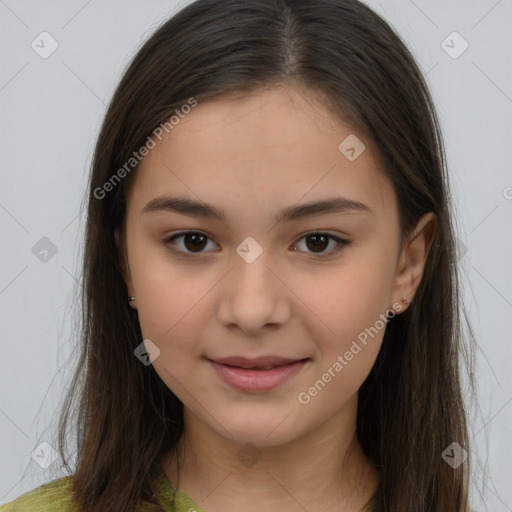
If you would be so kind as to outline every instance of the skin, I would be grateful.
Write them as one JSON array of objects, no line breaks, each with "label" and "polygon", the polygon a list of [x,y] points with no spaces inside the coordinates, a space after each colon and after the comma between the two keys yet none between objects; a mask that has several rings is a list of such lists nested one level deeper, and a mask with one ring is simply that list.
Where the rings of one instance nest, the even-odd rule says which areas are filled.
[{"label": "skin", "polygon": [[[130,305],[137,310],[144,339],[150,339],[161,351],[153,363],[156,372],[184,404],[185,434],[180,445],[188,450],[180,459],[179,482],[174,450],[162,458],[162,465],[171,482],[209,512],[225,511],[225,505],[248,512],[265,510],[310,511],[340,510],[358,512],[375,491],[379,478],[355,439],[357,392],[375,362],[385,329],[381,329],[308,404],[299,403],[298,394],[308,390],[350,347],[352,342],[391,308],[403,313],[402,297],[411,301],[420,282],[436,221],[432,213],[423,216],[406,245],[401,248],[397,202],[393,186],[380,170],[369,141],[364,141],[367,149],[354,161],[349,161],[337,147],[353,130],[324,108],[312,92],[285,85],[241,97],[200,103],[143,159],[127,198],[126,251],[122,263],[129,295],[137,298]],[[249,356],[268,355],[311,360],[300,373],[273,390],[256,393],[237,391],[221,381],[204,357]],[[363,202],[372,212],[328,213],[276,225],[274,215],[286,206],[340,196]],[[170,211],[142,213],[145,204],[157,197],[172,195],[205,201],[227,212],[225,221],[190,217]],[[331,255],[321,260],[308,234],[323,231],[351,242],[335,254],[336,242],[330,238],[319,251]],[[250,265],[235,250],[250,235],[264,250]],[[199,247],[182,237],[165,245],[164,238],[185,230],[198,231],[209,238]],[[247,442],[246,450],[254,459],[252,466],[236,455]],[[170,246],[189,254],[188,258],[171,253]]]}]

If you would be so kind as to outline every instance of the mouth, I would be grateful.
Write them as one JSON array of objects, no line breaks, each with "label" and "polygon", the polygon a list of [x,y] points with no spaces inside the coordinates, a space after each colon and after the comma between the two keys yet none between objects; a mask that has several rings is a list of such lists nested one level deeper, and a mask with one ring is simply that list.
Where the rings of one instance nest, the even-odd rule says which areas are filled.
[{"label": "mouth", "polygon": [[207,359],[221,380],[236,389],[247,392],[254,392],[267,391],[275,388],[287,381],[297,374],[311,361],[310,358],[300,359],[290,359],[271,356],[254,359],[250,359],[242,357],[234,357],[211,359]]}]

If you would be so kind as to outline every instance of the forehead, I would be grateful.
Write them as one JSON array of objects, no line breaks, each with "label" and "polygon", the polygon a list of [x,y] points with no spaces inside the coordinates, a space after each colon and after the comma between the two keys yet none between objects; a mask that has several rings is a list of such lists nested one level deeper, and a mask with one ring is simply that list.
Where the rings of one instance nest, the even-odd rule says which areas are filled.
[{"label": "forehead", "polygon": [[[283,86],[244,95],[202,102],[181,118],[171,131],[165,135],[141,162],[129,195],[129,203],[136,203],[139,208],[158,195],[179,193],[229,207],[238,203],[242,206],[289,204],[316,199],[337,193],[354,200],[372,204],[377,211],[396,207],[392,185],[378,167],[369,141],[365,140],[325,107],[314,93]],[[352,147],[360,154],[355,160],[347,158],[347,145]]]}]

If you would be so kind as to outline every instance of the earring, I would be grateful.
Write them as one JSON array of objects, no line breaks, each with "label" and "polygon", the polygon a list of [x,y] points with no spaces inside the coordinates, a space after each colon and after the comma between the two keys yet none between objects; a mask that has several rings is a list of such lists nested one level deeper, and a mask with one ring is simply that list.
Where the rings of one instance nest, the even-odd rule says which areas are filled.
[{"label": "earring", "polygon": [[128,299],[129,302],[131,302],[135,300],[137,298],[134,296],[129,296]]},{"label": "earring", "polygon": [[401,301],[404,306],[406,306],[410,303],[406,300],[408,299],[402,298]]}]

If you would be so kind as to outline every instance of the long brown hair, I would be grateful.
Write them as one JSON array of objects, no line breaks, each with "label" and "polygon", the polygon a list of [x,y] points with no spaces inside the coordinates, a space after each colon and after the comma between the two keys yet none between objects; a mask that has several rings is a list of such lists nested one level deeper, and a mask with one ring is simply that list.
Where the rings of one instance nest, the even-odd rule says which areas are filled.
[{"label": "long brown hair", "polygon": [[373,501],[374,511],[415,512],[439,511],[464,512],[468,509],[468,460],[454,469],[443,460],[442,453],[453,441],[469,451],[467,425],[459,365],[463,355],[472,381],[471,350],[466,351],[461,329],[461,297],[459,291],[453,215],[441,132],[429,90],[412,55],[392,28],[379,15],[357,0],[196,0],[164,23],[145,43],[128,66],[109,105],[96,145],[89,184],[83,272],[80,356],[59,422],[59,453],[69,470],[66,437],[72,418],[75,423],[77,456],[73,482],[75,495],[82,511],[134,511],[141,502],[156,503],[158,459],[177,444],[183,430],[183,404],[165,385],[152,366],[143,365],[133,354],[142,339],[137,313],[127,303],[127,292],[120,266],[121,252],[115,243],[114,232],[122,232],[125,216],[125,199],[137,166],[124,173],[121,180],[111,180],[161,123],[192,98],[199,102],[283,84],[297,84],[322,98],[324,104],[371,143],[395,189],[399,205],[401,231],[404,242],[424,212],[434,212],[437,217],[436,231],[420,285],[409,309],[389,322],[377,360],[359,392],[357,437],[368,458],[381,472],[381,482]]}]

